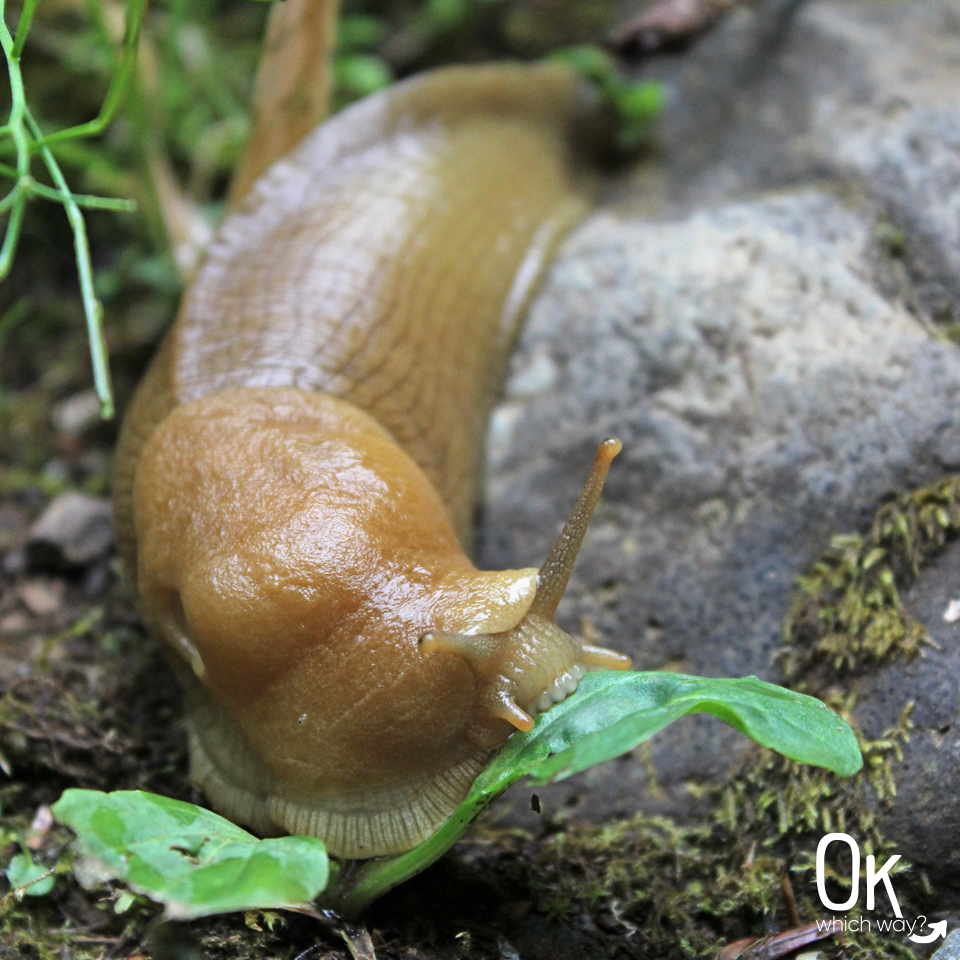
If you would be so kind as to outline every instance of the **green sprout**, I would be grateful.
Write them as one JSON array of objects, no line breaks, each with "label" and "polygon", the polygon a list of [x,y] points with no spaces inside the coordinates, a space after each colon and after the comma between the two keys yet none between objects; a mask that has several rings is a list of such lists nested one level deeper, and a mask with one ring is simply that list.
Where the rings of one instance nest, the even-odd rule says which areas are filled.
[{"label": "green sprout", "polygon": [[54,816],[77,834],[79,875],[120,880],[132,890],[164,905],[167,918],[184,919],[252,909],[287,909],[320,917],[323,909],[349,919],[361,914],[373,901],[437,861],[504,790],[526,777],[535,785],[560,780],[635,748],[675,720],[692,713],[709,713],[784,756],[850,777],[861,769],[863,761],[853,730],[819,700],[750,677],[742,679],[709,679],[662,672],[595,672],[583,678],[576,693],[538,718],[532,732],[514,734],[474,783],[467,797],[434,835],[410,851],[387,857],[341,863],[329,860],[321,841],[307,836],[260,841],[227,820],[197,806],[137,791],[109,793],[68,789],[53,809]]},{"label": "green sprout", "polygon": [[[90,121],[45,136],[26,103],[20,60],[38,0],[25,0],[15,35],[6,25],[6,0],[0,0],[0,43],[7,63],[11,95],[11,109],[7,123],[0,128],[0,138],[11,140],[16,157],[15,166],[0,163],[0,174],[11,178],[15,184],[0,202],[0,214],[8,214],[6,230],[0,251],[0,282],[8,276],[16,253],[27,203],[36,197],[63,204],[73,234],[83,307],[87,325],[95,387],[101,404],[103,418],[113,417],[114,406],[103,326],[103,308],[95,293],[92,267],[85,223],[80,207],[127,212],[136,208],[130,200],[75,195],[70,189],[52,148],[62,143],[101,134],[113,120],[129,88],[133,74],[146,0],[127,0],[125,34],[119,61],[99,115]],[[32,174],[33,161],[38,154],[55,188],[39,183]]]},{"label": "green sprout", "polygon": [[654,123],[663,112],[664,94],[662,85],[657,81],[630,82],[622,74],[614,57],[598,46],[585,44],[564,48],[553,53],[550,58],[567,64],[595,85],[616,118],[615,146],[621,151],[628,154],[637,150],[647,138]]}]

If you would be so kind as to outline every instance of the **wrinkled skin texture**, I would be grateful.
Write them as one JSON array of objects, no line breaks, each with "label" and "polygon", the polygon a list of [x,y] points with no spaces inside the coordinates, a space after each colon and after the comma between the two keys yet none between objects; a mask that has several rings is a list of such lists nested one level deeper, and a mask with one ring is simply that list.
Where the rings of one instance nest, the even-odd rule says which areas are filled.
[{"label": "wrinkled skin texture", "polygon": [[[114,498],[121,550],[150,630],[164,643],[187,695],[192,774],[219,811],[263,833],[293,832],[319,835],[335,856],[366,857],[406,850],[429,836],[460,802],[481,767],[515,727],[529,730],[536,712],[566,695],[589,665],[624,666],[624,658],[584,646],[552,625],[553,608],[536,609],[537,571],[477,572],[466,555],[485,425],[525,303],[554,244],[585,204],[573,143],[582,141],[598,113],[579,83],[564,67],[502,67],[446,70],[396,87],[335,117],[265,174],[225,222],[125,420],[116,460]],[[567,575],[551,574],[550,594],[558,599]]]}]

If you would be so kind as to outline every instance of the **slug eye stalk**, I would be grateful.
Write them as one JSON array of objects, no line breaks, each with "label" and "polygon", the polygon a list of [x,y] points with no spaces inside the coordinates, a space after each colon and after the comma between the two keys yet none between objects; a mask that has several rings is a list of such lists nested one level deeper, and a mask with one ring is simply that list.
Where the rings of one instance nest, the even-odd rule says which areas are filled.
[{"label": "slug eye stalk", "polygon": [[599,500],[612,460],[622,451],[622,442],[615,438],[607,438],[600,444],[588,477],[575,506],[562,531],[539,571],[536,597],[528,613],[552,618],[566,588],[572,568],[582,543],[595,508]]}]

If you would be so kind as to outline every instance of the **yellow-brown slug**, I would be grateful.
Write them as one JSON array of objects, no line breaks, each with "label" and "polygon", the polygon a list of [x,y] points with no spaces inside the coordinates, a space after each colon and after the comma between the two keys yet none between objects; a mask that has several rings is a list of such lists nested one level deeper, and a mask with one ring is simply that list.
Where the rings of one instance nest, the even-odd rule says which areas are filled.
[{"label": "yellow-brown slug", "polygon": [[578,642],[551,622],[618,441],[605,441],[573,516],[542,570],[479,572],[467,557],[485,427],[526,302],[557,240],[584,208],[586,178],[579,159],[598,109],[587,88],[562,66],[498,66],[442,70],[401,84],[339,113],[268,170],[227,217],[125,419],[115,465],[115,511],[123,560],[137,588],[144,620],[166,649],[186,693],[192,776],[220,812],[262,834],[307,833],[320,837],[333,855],[357,859],[407,850],[431,835],[464,797],[477,774],[515,728],[529,730],[537,713],[566,696],[589,667],[627,668],[629,658]]}]

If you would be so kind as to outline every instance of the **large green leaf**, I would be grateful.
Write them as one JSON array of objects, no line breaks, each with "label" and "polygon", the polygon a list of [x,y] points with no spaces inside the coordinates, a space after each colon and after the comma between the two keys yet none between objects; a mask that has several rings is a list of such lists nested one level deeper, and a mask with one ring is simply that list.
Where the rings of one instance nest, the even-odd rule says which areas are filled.
[{"label": "large green leaf", "polygon": [[184,919],[240,910],[279,908],[307,908],[328,883],[328,861],[323,844],[312,836],[260,840],[218,815],[194,805],[139,791],[102,792],[71,789],[52,808],[55,817],[76,832],[80,851],[87,863],[87,875],[99,881],[118,878],[133,890],[164,904],[166,917]]},{"label": "large green leaf", "polygon": [[856,737],[846,723],[819,700],[760,680],[753,676],[741,679],[712,679],[662,672],[600,672],[585,676],[576,695],[541,716],[533,732],[512,739],[476,783],[494,788],[500,780],[516,781],[515,771],[522,767],[539,784],[561,779],[630,750],[678,718],[696,712],[714,715],[761,744],[799,762],[829,769],[842,776],[854,775],[863,765]]},{"label": "large green leaf", "polygon": [[524,777],[539,783],[559,780],[632,749],[678,718],[696,712],[712,714],[764,745],[796,761],[824,767],[844,776],[855,774],[863,765],[855,734],[843,720],[816,699],[750,677],[742,679],[711,679],[669,673],[599,672],[584,676],[575,695],[540,716],[530,734],[515,734],[500,753],[480,775],[464,802],[432,838],[405,854],[365,863],[327,900],[347,915],[356,914],[392,887],[424,869],[446,851],[495,797]]}]

